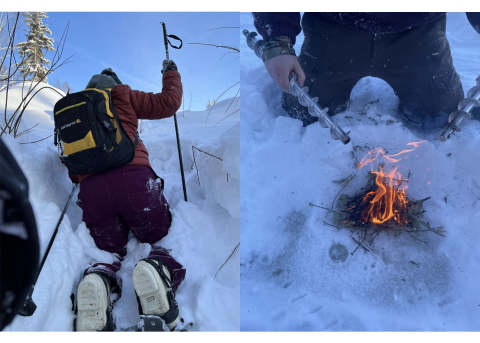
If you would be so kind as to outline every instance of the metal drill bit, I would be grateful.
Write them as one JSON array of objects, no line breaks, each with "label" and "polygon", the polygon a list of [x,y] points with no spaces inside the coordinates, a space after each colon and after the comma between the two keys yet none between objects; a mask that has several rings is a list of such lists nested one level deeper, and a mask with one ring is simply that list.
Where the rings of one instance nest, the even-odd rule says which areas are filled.
[{"label": "metal drill bit", "polygon": [[[327,114],[328,108],[322,109],[318,104],[318,97],[312,98],[308,93],[309,87],[300,87],[297,81],[297,75],[292,72],[292,76],[290,77],[289,90],[291,94],[297,97],[301,105],[308,107],[309,114],[315,117],[318,117],[318,121],[321,126],[325,128],[330,128],[330,136],[335,140],[339,140],[345,145],[349,143],[351,139],[349,136],[350,130],[346,134],[338,124],[338,120],[334,120]],[[263,50],[265,44],[263,40],[257,40],[256,36],[259,35],[255,32],[250,32],[244,28],[243,33],[246,38],[247,44],[255,53],[257,57],[262,58]]]},{"label": "metal drill bit", "polygon": [[445,142],[455,131],[459,132],[462,130],[459,126],[460,122],[465,118],[471,118],[471,113],[475,107],[480,107],[480,76],[477,80],[477,85],[469,90],[467,94],[467,98],[461,100],[458,106],[458,110],[451,113],[448,119],[449,124],[447,126],[444,131],[440,136],[440,140]]}]

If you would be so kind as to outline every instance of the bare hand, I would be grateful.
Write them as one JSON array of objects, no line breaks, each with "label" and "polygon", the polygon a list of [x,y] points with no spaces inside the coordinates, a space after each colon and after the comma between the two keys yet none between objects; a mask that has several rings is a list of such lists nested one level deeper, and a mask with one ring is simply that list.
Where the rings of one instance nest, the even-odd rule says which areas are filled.
[{"label": "bare hand", "polygon": [[267,71],[281,89],[289,94],[289,76],[292,70],[298,77],[297,81],[302,88],[305,80],[305,74],[303,70],[300,65],[297,57],[292,55],[281,55],[270,59],[264,62]]}]

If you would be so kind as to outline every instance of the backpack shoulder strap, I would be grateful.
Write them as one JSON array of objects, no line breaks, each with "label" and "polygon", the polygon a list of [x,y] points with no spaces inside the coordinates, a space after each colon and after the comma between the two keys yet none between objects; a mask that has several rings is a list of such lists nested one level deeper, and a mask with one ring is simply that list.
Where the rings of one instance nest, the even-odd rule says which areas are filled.
[{"label": "backpack shoulder strap", "polygon": [[134,148],[136,148],[138,141],[139,135],[138,130],[137,132],[134,139]]}]

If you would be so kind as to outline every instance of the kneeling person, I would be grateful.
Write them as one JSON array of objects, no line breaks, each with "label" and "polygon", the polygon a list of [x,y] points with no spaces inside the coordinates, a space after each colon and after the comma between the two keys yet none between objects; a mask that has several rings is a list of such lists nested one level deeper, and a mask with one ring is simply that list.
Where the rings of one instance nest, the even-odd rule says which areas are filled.
[{"label": "kneeling person", "polygon": [[[175,292],[185,276],[186,270],[158,242],[168,234],[172,219],[168,204],[163,193],[163,180],[156,175],[150,164],[147,150],[137,133],[138,119],[163,119],[174,115],[180,106],[182,97],[182,87],[180,75],[174,62],[165,60],[163,66],[163,88],[161,93],[154,94],[133,90],[127,85],[123,85],[115,73],[109,68],[92,77],[84,91],[72,94],[59,101],[55,107],[56,137],[61,147],[62,159],[69,169],[72,181],[81,183],[78,204],[83,210],[83,218],[98,248],[113,253],[117,260],[112,263],[97,263],[87,269],[77,291],[77,317],[74,328],[78,331],[113,331],[115,326],[112,310],[113,303],[121,297],[122,279],[117,275],[126,252],[129,230],[142,243],[152,243],[151,255],[137,263],[132,276],[141,315],[158,314],[172,331],[175,327],[180,316],[174,297]],[[76,104],[67,104],[64,100],[75,95],[79,98]],[[111,304],[110,297],[111,292],[119,293],[117,299]],[[70,123],[61,125],[61,116]],[[91,156],[82,161],[78,156]],[[66,116],[79,117],[74,121]],[[83,128],[85,133],[77,134]]]}]

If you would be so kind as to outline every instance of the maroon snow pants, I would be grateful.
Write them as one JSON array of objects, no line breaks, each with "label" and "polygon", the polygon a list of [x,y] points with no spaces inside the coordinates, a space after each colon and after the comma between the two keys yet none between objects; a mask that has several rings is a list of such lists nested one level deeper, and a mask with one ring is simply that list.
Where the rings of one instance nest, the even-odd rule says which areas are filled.
[{"label": "maroon snow pants", "polygon": [[163,194],[163,179],[155,179],[155,174],[148,166],[133,166],[127,165],[113,170],[89,176],[81,182],[78,205],[83,209],[83,220],[88,228],[98,248],[118,255],[118,260],[112,264],[106,263],[97,263],[87,269],[84,274],[99,272],[110,276],[113,282],[112,286],[118,293],[117,301],[121,297],[122,280],[117,273],[126,254],[129,231],[142,243],[152,243],[152,249],[149,258],[156,257],[165,262],[173,271],[174,293],[185,277],[186,270],[172,257],[167,250],[154,243],[160,240],[167,235],[171,224],[171,216],[168,204]]}]

